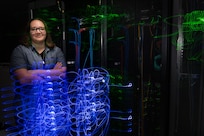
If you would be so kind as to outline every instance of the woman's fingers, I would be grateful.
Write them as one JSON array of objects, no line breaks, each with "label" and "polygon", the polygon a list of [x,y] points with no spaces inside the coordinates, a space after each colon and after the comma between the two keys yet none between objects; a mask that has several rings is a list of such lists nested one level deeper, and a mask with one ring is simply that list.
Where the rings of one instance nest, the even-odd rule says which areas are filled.
[{"label": "woman's fingers", "polygon": [[56,66],[52,69],[58,69],[62,67],[62,63],[60,62],[58,62],[54,65]]}]

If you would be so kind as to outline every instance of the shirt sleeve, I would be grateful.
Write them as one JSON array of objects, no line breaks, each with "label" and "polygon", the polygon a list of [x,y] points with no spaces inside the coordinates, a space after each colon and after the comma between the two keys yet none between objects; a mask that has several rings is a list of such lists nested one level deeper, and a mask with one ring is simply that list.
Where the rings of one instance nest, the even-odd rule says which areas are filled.
[{"label": "shirt sleeve", "polygon": [[65,56],[61,49],[62,48],[57,47],[57,62],[62,62],[62,64],[65,68],[67,66]]},{"label": "shirt sleeve", "polygon": [[14,49],[12,52],[10,59],[10,72],[13,73],[13,71],[17,70],[15,69],[23,68],[27,68],[26,58],[24,56],[23,49],[19,46],[15,48]]}]

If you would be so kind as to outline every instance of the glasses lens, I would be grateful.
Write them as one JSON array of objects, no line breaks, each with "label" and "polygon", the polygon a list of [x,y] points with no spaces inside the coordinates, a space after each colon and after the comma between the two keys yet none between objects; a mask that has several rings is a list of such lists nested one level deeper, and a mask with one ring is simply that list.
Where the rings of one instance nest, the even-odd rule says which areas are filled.
[{"label": "glasses lens", "polygon": [[32,31],[30,32],[36,32],[38,30],[41,32],[45,30],[45,28],[44,27],[40,27],[38,28],[33,28],[29,29]]}]

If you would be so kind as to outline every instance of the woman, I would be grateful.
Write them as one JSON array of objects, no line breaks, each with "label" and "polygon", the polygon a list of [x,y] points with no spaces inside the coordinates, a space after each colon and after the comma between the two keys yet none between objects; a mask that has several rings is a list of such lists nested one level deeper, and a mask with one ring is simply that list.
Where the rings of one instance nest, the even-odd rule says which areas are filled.
[{"label": "woman", "polygon": [[[10,68],[10,72],[12,77],[15,82],[14,92],[15,94],[15,101],[14,105],[16,105],[16,121],[17,125],[14,130],[13,135],[17,134],[24,135],[39,135],[40,133],[53,135],[53,131],[56,126],[63,125],[55,122],[55,117],[62,120],[66,120],[59,114],[65,112],[60,110],[60,106],[64,106],[62,104],[63,98],[60,97],[64,96],[62,90],[62,88],[64,87],[61,81],[65,81],[66,69],[66,63],[64,55],[61,49],[55,45],[51,38],[48,28],[44,20],[39,18],[35,18],[30,20],[27,25],[25,34],[21,41],[22,44],[18,45],[13,51],[11,55]],[[56,112],[57,115],[52,114]],[[41,133],[41,128],[43,130]]]},{"label": "woman", "polygon": [[27,25],[25,35],[22,40],[21,42],[22,44],[16,47],[13,51],[11,56],[10,67],[10,71],[14,78],[18,80],[20,84],[29,84],[33,82],[34,81],[40,81],[49,78],[52,80],[56,80],[61,75],[66,72],[66,63],[64,55],[60,48],[56,46],[52,40],[49,32],[48,27],[45,22],[45,21],[39,18],[35,18],[30,20]]}]

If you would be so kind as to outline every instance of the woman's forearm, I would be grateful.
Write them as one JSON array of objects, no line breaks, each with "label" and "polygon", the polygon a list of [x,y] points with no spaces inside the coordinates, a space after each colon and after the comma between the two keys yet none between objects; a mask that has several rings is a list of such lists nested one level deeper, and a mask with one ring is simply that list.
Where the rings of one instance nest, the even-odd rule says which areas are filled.
[{"label": "woman's forearm", "polygon": [[45,81],[43,80],[50,81],[55,81],[60,79],[61,78],[65,78],[66,74],[66,67],[60,67],[62,68],[54,69],[46,70],[42,69],[30,70],[23,69],[19,69],[15,71],[15,76],[18,81],[22,84],[28,84],[38,81]]},{"label": "woman's forearm", "polygon": [[64,78],[65,77],[66,67],[63,67],[59,69],[42,70],[28,70],[29,73],[35,76],[38,76],[44,79],[56,80],[58,77],[58,80],[60,76]]}]

